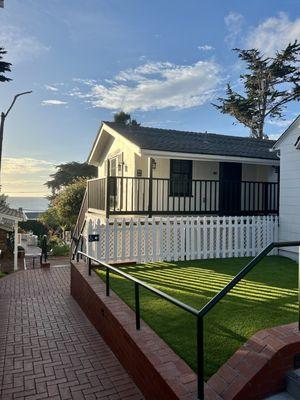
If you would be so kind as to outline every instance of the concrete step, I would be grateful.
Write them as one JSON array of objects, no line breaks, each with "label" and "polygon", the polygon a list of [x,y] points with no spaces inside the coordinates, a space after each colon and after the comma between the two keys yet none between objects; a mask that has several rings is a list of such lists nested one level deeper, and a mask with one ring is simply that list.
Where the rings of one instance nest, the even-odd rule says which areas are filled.
[{"label": "concrete step", "polygon": [[286,392],[282,392],[282,393],[277,394],[267,398],[266,400],[296,400],[296,398],[291,396],[291,395]]},{"label": "concrete step", "polygon": [[296,399],[300,399],[300,369],[296,369],[296,370],[291,371],[286,374],[286,390],[288,394],[289,394]]}]

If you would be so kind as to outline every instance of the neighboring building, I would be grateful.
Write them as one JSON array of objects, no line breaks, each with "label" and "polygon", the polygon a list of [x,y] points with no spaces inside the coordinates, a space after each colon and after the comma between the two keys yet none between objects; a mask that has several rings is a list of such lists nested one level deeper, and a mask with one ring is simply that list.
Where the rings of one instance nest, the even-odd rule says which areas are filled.
[{"label": "neighboring building", "polygon": [[[274,145],[273,150],[278,151],[279,149],[280,161],[280,193],[279,226],[279,241],[289,241],[300,240],[300,154],[300,116],[298,116],[290,126],[284,132]],[[298,255],[298,248],[287,248],[281,251],[282,255],[285,255],[294,259],[297,259]]]},{"label": "neighboring building", "polygon": [[39,219],[39,217],[44,213],[40,211],[25,211],[25,214],[27,218],[27,220],[33,220],[35,221]]},{"label": "neighboring building", "polygon": [[0,266],[1,270],[8,270],[12,269],[17,270],[18,266],[18,222],[26,220],[26,217],[22,211],[16,210],[3,205],[4,206],[0,206]]},{"label": "neighboring building", "polygon": [[259,215],[274,214],[278,212],[278,200],[279,188],[278,181],[279,159],[276,153],[270,151],[275,142],[235,136],[180,131],[143,127],[132,127],[111,122],[103,122],[101,126],[88,158],[89,163],[98,167],[98,178],[90,180],[88,184],[87,208],[90,212],[103,217],[137,215],[143,216],[166,215]]}]

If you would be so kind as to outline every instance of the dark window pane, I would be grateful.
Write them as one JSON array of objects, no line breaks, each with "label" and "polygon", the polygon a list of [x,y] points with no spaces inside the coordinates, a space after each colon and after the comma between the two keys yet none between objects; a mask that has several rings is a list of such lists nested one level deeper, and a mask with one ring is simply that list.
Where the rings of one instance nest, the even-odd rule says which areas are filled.
[{"label": "dark window pane", "polygon": [[192,160],[170,160],[170,196],[192,196]]}]

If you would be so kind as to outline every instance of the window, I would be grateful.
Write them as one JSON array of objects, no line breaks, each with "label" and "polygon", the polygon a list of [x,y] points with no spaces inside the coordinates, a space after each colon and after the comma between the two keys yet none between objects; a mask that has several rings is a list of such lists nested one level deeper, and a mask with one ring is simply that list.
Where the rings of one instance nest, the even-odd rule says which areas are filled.
[{"label": "window", "polygon": [[170,196],[181,196],[183,197],[192,195],[192,160],[170,160]]},{"label": "window", "polygon": [[109,188],[109,192],[111,196],[116,196],[117,194],[117,179],[115,178],[117,175],[117,158],[115,157],[109,160],[110,164],[110,177]]}]

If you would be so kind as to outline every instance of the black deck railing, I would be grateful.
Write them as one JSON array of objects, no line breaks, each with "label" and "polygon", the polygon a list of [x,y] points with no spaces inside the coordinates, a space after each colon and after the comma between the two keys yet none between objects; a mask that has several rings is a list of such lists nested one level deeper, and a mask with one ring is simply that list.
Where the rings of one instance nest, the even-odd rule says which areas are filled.
[{"label": "black deck railing", "polygon": [[95,179],[88,182],[88,208],[105,212],[106,216],[113,215],[199,215],[203,214],[220,215],[260,215],[277,214],[279,207],[279,184],[275,182],[241,181],[242,182],[211,180],[193,180],[135,177],[111,177]]},{"label": "black deck railing", "polygon": [[[115,273],[134,283],[135,291],[135,301],[136,329],[139,330],[141,326],[140,321],[140,286],[195,316],[197,323],[196,333],[197,337],[197,400],[204,400],[204,350],[204,318],[211,309],[217,304],[266,256],[275,248],[279,248],[300,246],[300,241],[292,241],[290,242],[272,242],[247,264],[231,281],[202,308],[198,310],[161,291],[130,275],[125,273],[121,270],[95,258],[90,256],[82,251],[78,251],[72,255],[75,260],[79,263],[79,258],[85,258],[88,263],[89,276],[91,274],[92,266],[92,262],[97,264],[100,267],[106,269],[106,277],[105,281],[106,289],[106,295],[110,296],[110,271]],[[299,308],[298,321],[298,326],[300,331],[300,267],[298,270],[298,304]]]}]

